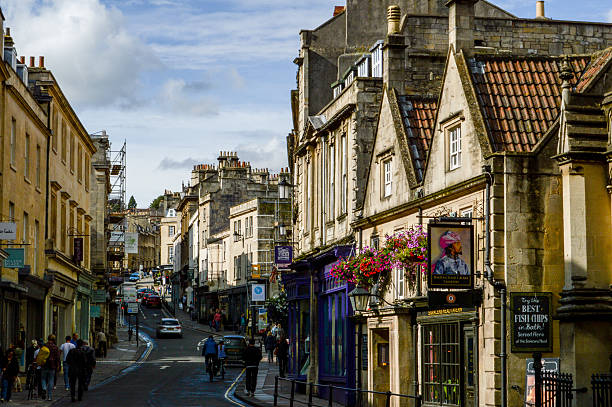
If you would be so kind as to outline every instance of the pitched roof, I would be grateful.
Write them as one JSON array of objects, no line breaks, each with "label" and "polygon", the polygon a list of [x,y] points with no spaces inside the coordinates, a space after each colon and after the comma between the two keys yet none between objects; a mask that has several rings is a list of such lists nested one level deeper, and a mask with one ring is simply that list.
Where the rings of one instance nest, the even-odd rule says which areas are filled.
[{"label": "pitched roof", "polygon": [[437,106],[437,99],[418,96],[398,96],[398,102],[407,138],[407,143],[416,177],[419,182],[423,179],[425,163],[433,135],[434,129],[434,123]]},{"label": "pitched roof", "polygon": [[[471,76],[484,120],[495,151],[530,152],[555,122],[560,112],[561,93],[559,73],[563,57],[496,56],[481,55],[469,60]],[[569,58],[570,65],[575,74],[573,86],[589,62],[589,56],[577,56]]]},{"label": "pitched roof", "polygon": [[581,92],[586,91],[589,86],[595,79],[602,70],[607,66],[609,61],[612,60],[612,47],[608,48],[593,54],[590,62],[582,74],[576,86],[576,91]]}]

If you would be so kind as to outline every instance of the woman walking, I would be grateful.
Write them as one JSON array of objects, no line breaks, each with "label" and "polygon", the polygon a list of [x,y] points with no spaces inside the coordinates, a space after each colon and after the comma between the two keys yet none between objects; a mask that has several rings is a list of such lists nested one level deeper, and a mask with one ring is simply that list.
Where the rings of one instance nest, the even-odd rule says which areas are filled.
[{"label": "woman walking", "polygon": [[1,401],[10,401],[11,397],[12,389],[16,378],[19,372],[19,365],[17,359],[16,359],[14,350],[9,349],[6,354],[1,363],[2,375],[2,380]]}]

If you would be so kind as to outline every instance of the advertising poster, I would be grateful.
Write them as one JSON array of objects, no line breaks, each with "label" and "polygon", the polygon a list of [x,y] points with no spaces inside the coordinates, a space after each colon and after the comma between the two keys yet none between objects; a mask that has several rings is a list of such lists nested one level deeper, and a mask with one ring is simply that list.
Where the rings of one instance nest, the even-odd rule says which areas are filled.
[{"label": "advertising poster", "polygon": [[429,242],[429,256],[428,279],[430,288],[473,289],[474,260],[473,252],[473,225],[447,224],[430,224],[428,228]]},{"label": "advertising poster", "polygon": [[259,308],[258,311],[258,329],[260,333],[265,331],[268,323],[267,318],[267,309],[265,308]]},{"label": "advertising poster", "polygon": [[[525,396],[525,407],[529,406],[530,407],[535,405],[535,371],[533,366],[534,362],[534,358],[528,358],[526,361],[526,373]],[[552,372],[559,373],[560,358],[542,358],[542,372]],[[555,405],[555,401],[553,398],[550,405]]]}]

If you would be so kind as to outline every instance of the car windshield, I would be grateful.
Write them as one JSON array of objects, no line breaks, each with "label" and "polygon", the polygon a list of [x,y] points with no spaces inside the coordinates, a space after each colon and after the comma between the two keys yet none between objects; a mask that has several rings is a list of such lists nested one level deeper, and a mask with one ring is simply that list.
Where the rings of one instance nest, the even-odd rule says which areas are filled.
[{"label": "car windshield", "polygon": [[161,325],[179,325],[178,321],[176,320],[162,320],[161,323]]},{"label": "car windshield", "polygon": [[226,338],[228,337],[224,338],[224,342],[226,346],[241,346],[245,344],[245,343],[244,339],[240,338]]}]

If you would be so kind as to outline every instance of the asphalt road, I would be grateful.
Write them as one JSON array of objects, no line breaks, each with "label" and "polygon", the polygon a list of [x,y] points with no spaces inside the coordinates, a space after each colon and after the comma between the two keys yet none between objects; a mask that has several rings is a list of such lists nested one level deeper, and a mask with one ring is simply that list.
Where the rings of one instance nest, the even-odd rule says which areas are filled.
[{"label": "asphalt road", "polygon": [[162,315],[161,310],[141,308],[140,321],[141,331],[151,337],[154,343],[154,347],[146,362],[130,372],[85,393],[82,402],[71,403],[69,400],[58,405],[66,406],[70,405],[110,407],[133,406],[204,406],[208,407],[225,406],[244,406],[241,402],[231,401],[231,391],[226,395],[237,377],[241,374],[242,368],[230,367],[226,370],[225,379],[218,377],[211,383],[204,369],[204,359],[197,345],[207,337],[205,333],[185,328],[183,330],[183,338],[155,338],[155,327]]}]

